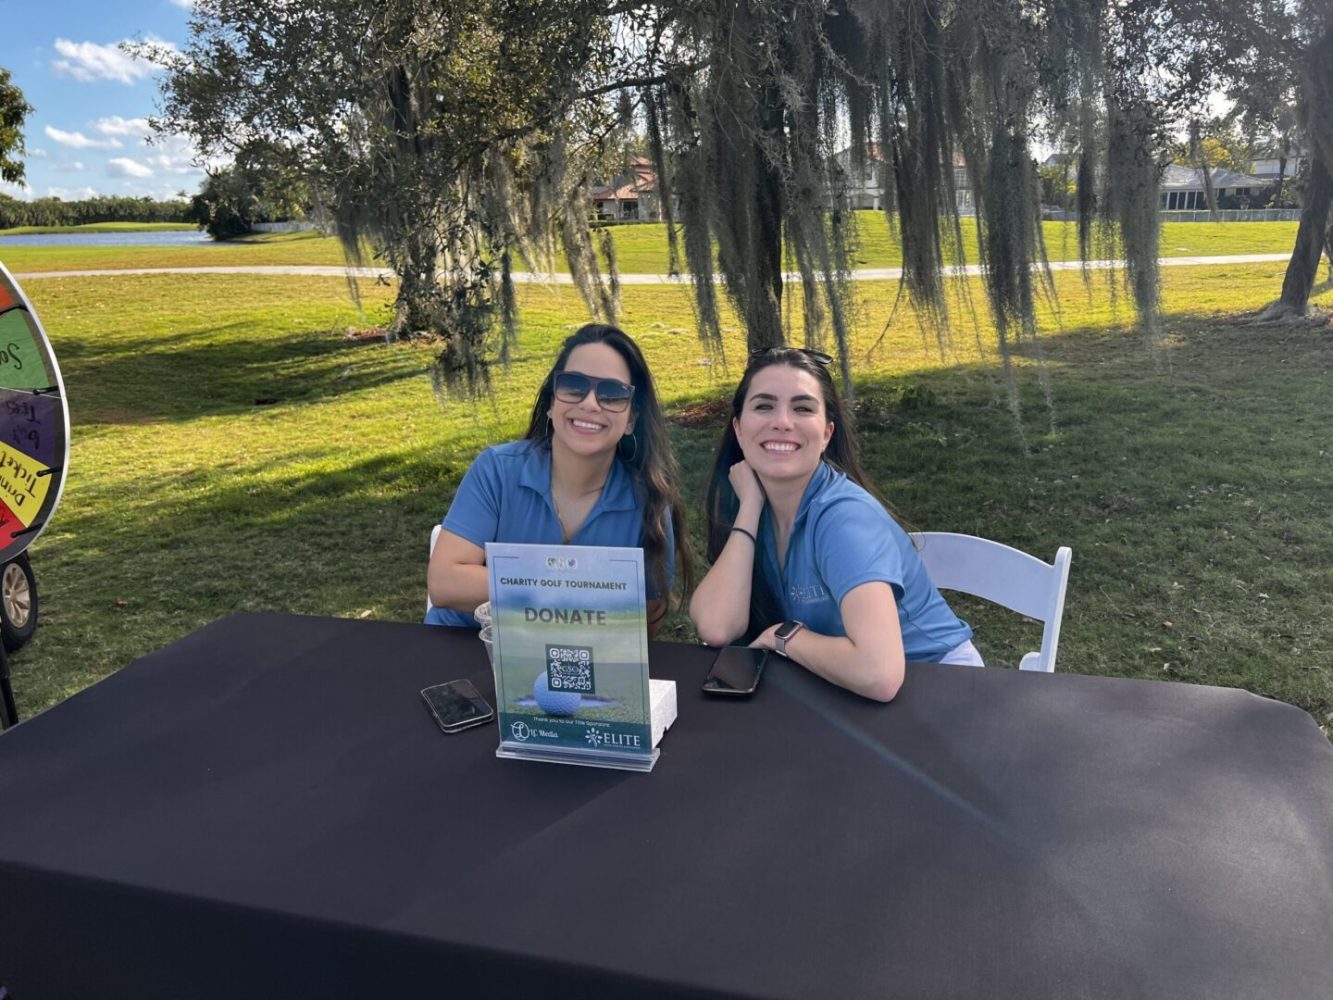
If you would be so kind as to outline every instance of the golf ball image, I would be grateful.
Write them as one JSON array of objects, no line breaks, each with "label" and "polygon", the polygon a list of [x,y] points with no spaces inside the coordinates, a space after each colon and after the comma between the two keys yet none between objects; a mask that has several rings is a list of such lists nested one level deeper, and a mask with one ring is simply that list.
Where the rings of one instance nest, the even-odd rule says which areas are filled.
[{"label": "golf ball image", "polygon": [[575,715],[581,704],[581,694],[575,691],[553,691],[548,687],[548,675],[544,672],[538,675],[534,687],[534,698],[540,708],[550,715],[566,716]]}]

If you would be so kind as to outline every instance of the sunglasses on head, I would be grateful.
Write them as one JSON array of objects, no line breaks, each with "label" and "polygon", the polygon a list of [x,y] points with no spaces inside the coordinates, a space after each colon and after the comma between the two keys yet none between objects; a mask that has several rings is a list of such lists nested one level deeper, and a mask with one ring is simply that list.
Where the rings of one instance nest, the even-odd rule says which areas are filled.
[{"label": "sunglasses on head", "polygon": [[557,400],[567,403],[578,403],[584,400],[590,391],[594,391],[598,406],[610,412],[621,412],[628,408],[635,390],[635,386],[610,378],[594,379],[580,372],[563,371],[556,374],[554,381],[554,395]]},{"label": "sunglasses on head", "polygon": [[750,363],[772,355],[780,355],[786,352],[797,352],[822,366],[829,366],[834,360],[832,356],[825,353],[797,347],[774,347],[756,349],[749,354]]}]

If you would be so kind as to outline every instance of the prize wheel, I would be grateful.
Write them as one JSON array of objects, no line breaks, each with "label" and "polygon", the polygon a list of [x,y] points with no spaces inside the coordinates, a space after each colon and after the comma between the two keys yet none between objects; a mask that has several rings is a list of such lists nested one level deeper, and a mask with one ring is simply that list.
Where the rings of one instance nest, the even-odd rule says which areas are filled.
[{"label": "prize wheel", "polygon": [[51,346],[33,308],[4,265],[0,263],[0,623],[5,649],[14,650],[31,636],[37,624],[37,588],[26,550],[47,524],[58,503],[63,489],[69,449],[69,421],[61,375]]}]

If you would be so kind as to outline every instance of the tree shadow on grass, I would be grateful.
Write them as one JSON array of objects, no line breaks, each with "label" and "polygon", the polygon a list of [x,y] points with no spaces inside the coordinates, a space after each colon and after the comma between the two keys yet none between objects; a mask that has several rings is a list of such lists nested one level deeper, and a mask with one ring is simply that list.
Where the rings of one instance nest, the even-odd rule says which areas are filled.
[{"label": "tree shadow on grass", "polygon": [[[63,506],[56,530],[42,540],[43,625],[38,639],[44,659],[80,664],[86,683],[221,616],[242,611],[268,611],[419,620],[424,608],[427,547],[430,527],[440,519],[464,468],[444,465],[432,456],[385,455],[352,461],[340,468],[313,475],[296,468],[261,478],[229,469],[189,469],[141,480],[130,503],[114,513],[85,504]],[[25,661],[17,661],[14,674],[30,705],[44,705],[63,695],[50,678],[27,675]]]},{"label": "tree shadow on grass", "polygon": [[[413,353],[409,344],[347,339],[339,329],[244,336],[249,324],[235,323],[172,335],[156,336],[98,351],[62,348],[62,362],[68,394],[82,423],[140,423],[234,414],[274,405],[328,400],[424,375],[428,358]],[[127,411],[122,400],[136,399],[134,410]]]}]

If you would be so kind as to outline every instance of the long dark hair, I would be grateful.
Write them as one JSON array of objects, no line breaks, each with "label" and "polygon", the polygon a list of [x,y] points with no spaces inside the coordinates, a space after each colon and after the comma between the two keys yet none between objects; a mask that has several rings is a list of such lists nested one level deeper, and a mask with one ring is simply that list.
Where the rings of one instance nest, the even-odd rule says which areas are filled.
[{"label": "long dark hair", "polygon": [[555,376],[564,370],[574,349],[585,344],[602,343],[612,348],[625,360],[635,389],[630,420],[631,432],[620,440],[617,449],[618,458],[630,469],[635,488],[644,497],[643,538],[645,566],[662,600],[669,600],[670,585],[667,574],[665,519],[668,509],[675,538],[675,561],[682,594],[690,591],[693,581],[693,566],[685,520],[685,506],[678,490],[679,470],[668,438],[666,423],[647,363],[638,345],[624,331],[606,324],[586,324],[565,340],[554,364],[538,391],[525,438],[550,449],[553,430],[548,414],[553,402]]},{"label": "long dark hair", "polygon": [[[719,445],[706,497],[707,527],[707,554],[710,564],[716,561],[727,541],[739,509],[739,501],[729,479],[730,468],[745,457],[735,433],[735,419],[741,415],[754,375],[767,367],[785,365],[810,374],[819,384],[827,419],[833,422],[834,430],[822,458],[879,500],[889,514],[901,523],[896,512],[871,485],[861,465],[851,411],[845,407],[825,361],[819,356],[797,348],[782,347],[754,353],[732,398],[731,413]],[[761,631],[784,618],[781,605],[762,572],[757,551],[752,574],[750,628],[744,641],[750,641]]]}]

